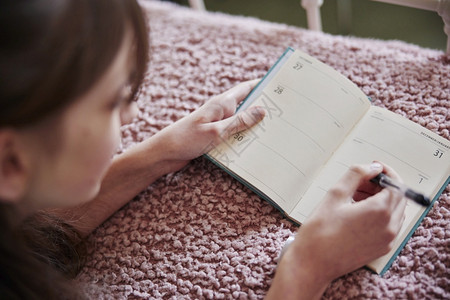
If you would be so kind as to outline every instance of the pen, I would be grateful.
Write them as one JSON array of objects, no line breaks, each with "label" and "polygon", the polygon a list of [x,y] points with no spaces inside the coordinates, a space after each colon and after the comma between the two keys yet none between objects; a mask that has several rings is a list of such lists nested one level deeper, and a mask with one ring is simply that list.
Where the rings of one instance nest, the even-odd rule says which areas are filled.
[{"label": "pen", "polygon": [[384,188],[389,187],[391,187],[398,190],[402,193],[403,193],[405,197],[414,201],[415,202],[424,206],[429,206],[431,203],[430,199],[422,194],[414,191],[406,186],[406,185],[399,183],[395,181],[385,174],[384,173],[380,173],[375,177],[370,180],[372,182]]}]

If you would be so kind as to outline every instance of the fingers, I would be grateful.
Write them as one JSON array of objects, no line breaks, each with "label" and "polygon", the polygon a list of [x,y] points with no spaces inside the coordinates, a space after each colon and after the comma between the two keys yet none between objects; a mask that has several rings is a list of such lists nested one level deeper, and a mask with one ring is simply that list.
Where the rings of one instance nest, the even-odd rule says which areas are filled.
[{"label": "fingers", "polygon": [[[403,198],[403,194],[397,191],[398,190],[393,190],[388,188],[384,188],[386,189],[382,189],[377,195],[379,195],[370,201],[385,201],[385,202],[389,209],[393,210],[396,208]],[[386,174],[394,180],[400,183],[402,183],[401,177],[398,175],[396,171],[387,165],[383,164],[382,163],[383,168],[382,172]],[[381,199],[377,200],[379,199],[377,198],[383,198]],[[406,199],[404,202],[406,203]]]},{"label": "fingers", "polygon": [[[394,210],[391,217],[391,222],[392,226],[397,227],[393,229],[398,233],[401,228],[401,226],[405,217],[405,209],[407,204],[407,200],[402,193],[397,193],[399,192],[389,190],[389,192],[393,193],[391,203],[389,203]],[[382,171],[399,183],[403,183],[401,178],[395,170],[388,166],[384,164],[384,171]]]},{"label": "fingers", "polygon": [[[354,201],[360,201],[365,199],[375,194],[380,192],[382,189],[379,185],[374,183],[370,181],[365,180],[361,184],[353,196]],[[383,170],[382,172],[386,174],[397,182],[402,183],[402,181],[399,175],[390,167],[386,165],[381,163],[383,166]]]},{"label": "fingers", "polygon": [[194,113],[199,123],[203,124],[204,129],[221,139],[226,139],[236,133],[250,128],[262,120],[265,115],[265,110],[260,107],[251,107],[237,114],[235,112],[238,104],[244,100],[245,98],[258,83],[260,79],[257,79],[241,83],[222,94],[215,97],[209,101],[207,103]]},{"label": "fingers", "polygon": [[391,217],[391,226],[393,226],[393,230],[396,234],[397,235],[400,230],[402,225],[405,218],[405,211],[407,202],[406,198],[402,197],[398,203],[396,207],[395,207]]},{"label": "fingers", "polygon": [[[359,208],[367,211],[378,218],[385,227],[387,231],[389,239],[393,240],[400,230],[404,220],[404,215],[407,201],[403,194],[395,190],[388,188],[384,188],[375,194],[358,203]],[[389,166],[380,163],[383,169],[382,172],[398,182],[402,182],[400,176]]]},{"label": "fingers", "polygon": [[365,181],[367,181],[374,177],[383,171],[383,165],[377,162],[375,162],[369,165],[356,165],[352,166],[328,192],[329,196],[337,201],[348,201],[355,193],[360,185]]},{"label": "fingers", "polygon": [[401,178],[397,172],[389,166],[384,164],[383,165],[383,173],[387,174],[390,177],[396,181],[400,183],[404,183],[403,182]]},{"label": "fingers", "polygon": [[254,79],[256,80],[252,80],[244,82],[243,82],[237,85],[223,94],[226,98],[230,99],[236,105],[240,103],[253,89],[258,83],[259,83],[260,79]]},{"label": "fingers", "polygon": [[221,138],[226,139],[234,134],[245,130],[250,128],[254,126],[264,118],[265,114],[265,110],[260,107],[251,107],[231,117],[215,123],[209,124],[209,126],[214,126],[219,132]]},{"label": "fingers", "polygon": [[243,82],[237,85],[223,93],[214,97],[207,102],[194,113],[200,118],[202,123],[214,122],[222,120],[230,117],[234,115],[236,111],[237,105],[245,99],[245,98],[259,82],[259,79]]}]

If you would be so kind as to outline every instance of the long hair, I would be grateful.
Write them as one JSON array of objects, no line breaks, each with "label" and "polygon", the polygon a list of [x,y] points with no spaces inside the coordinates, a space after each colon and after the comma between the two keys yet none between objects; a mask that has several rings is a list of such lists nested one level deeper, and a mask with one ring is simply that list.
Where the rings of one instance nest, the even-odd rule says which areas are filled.
[{"label": "long hair", "polygon": [[134,71],[131,75],[133,97],[136,93],[145,72],[148,54],[148,36],[146,30],[146,25],[139,6],[134,0],[2,0],[0,4],[0,36],[2,41],[0,47],[0,126],[18,126],[30,124],[65,106],[89,90],[105,72],[117,54],[127,28],[132,29],[134,36]]},{"label": "long hair", "polygon": [[[1,0],[0,8],[0,128],[17,128],[30,126],[63,109],[89,91],[105,73],[114,60],[124,39],[125,32],[130,29],[134,38],[132,48],[134,67],[129,75],[133,99],[138,92],[147,67],[149,51],[148,31],[145,18],[140,7],[135,0]],[[45,213],[38,213],[19,222],[19,217],[14,206],[6,203],[0,199],[0,297],[32,299],[39,298],[72,298],[68,292],[72,289],[63,278],[73,278],[81,268],[83,257],[83,241],[77,232],[63,221]]]}]

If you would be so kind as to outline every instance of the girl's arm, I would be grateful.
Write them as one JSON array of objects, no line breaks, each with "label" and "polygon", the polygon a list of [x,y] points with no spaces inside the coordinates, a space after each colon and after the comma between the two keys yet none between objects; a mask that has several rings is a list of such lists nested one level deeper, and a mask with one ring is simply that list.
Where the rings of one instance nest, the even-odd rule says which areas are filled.
[{"label": "girl's arm", "polygon": [[191,114],[162,130],[152,137],[132,147],[122,154],[115,157],[111,166],[103,180],[99,193],[93,200],[76,208],[54,211],[77,230],[83,237],[90,233],[120,208],[162,175],[179,170],[191,160],[207,152],[224,139],[235,133],[246,129],[258,123],[264,116],[264,111],[260,108],[254,108],[235,114],[237,105],[244,99],[256,84],[257,80],[242,83],[222,94],[211,99],[205,104]]}]

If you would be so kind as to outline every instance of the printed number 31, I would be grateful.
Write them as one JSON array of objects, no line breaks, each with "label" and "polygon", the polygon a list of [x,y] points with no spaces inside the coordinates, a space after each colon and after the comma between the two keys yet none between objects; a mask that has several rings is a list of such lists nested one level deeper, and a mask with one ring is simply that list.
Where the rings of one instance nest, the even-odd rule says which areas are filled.
[{"label": "printed number 31", "polygon": [[434,156],[438,158],[442,158],[443,154],[444,154],[443,151],[437,150],[436,150],[434,154]]}]

